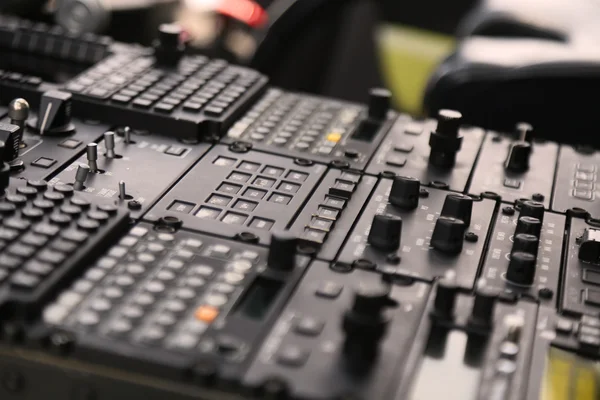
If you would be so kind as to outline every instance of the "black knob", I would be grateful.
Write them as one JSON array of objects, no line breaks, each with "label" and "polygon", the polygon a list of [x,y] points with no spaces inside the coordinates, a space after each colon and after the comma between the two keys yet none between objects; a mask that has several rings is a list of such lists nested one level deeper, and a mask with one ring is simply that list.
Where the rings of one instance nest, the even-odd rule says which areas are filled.
[{"label": "black knob", "polygon": [[[9,186],[10,180],[10,167],[7,163],[0,159],[0,197],[4,194],[5,189]],[[0,154],[4,154],[5,150],[5,143],[2,141],[0,141]]]},{"label": "black knob", "polygon": [[473,206],[473,200],[471,197],[461,194],[455,193],[457,194],[447,194],[441,213],[442,216],[451,217],[458,219],[463,221],[467,227],[470,225]]},{"label": "black knob", "polygon": [[402,223],[402,218],[388,214],[376,214],[373,218],[368,238],[368,243],[378,249],[386,251],[392,251],[399,248],[401,239]]},{"label": "black knob", "polygon": [[431,246],[435,249],[445,253],[456,254],[462,251],[466,226],[464,221],[450,217],[440,216],[436,222],[431,240]]},{"label": "black knob", "polygon": [[393,181],[389,197],[389,200],[391,204],[397,207],[405,209],[414,209],[418,206],[420,193],[420,184],[419,180],[411,177],[396,176]]},{"label": "black knob", "polygon": [[520,233],[515,235],[513,239],[513,245],[510,253],[523,252],[532,254],[537,256],[539,244],[539,239],[537,236],[530,234]]},{"label": "black knob", "polygon": [[3,151],[0,155],[1,159],[0,162],[10,162],[16,159],[19,155],[20,146],[20,142],[21,142],[19,133],[21,132],[19,126],[13,124],[5,123],[0,122],[0,140],[4,143],[3,147]]},{"label": "black knob", "polygon": [[521,123],[517,123],[515,128],[515,132],[517,139],[521,141],[525,141],[531,144],[533,141],[533,126],[525,122],[519,122]]},{"label": "black knob", "polygon": [[38,114],[37,118],[33,118],[28,121],[29,126],[38,132],[42,135],[63,135],[71,133],[76,129],[71,122],[71,108],[72,96],[70,93],[54,90],[46,92],[42,95]]},{"label": "black knob", "polygon": [[535,236],[539,238],[541,233],[542,225],[541,221],[539,219],[525,216],[526,217],[519,217],[515,231],[515,236],[521,233],[530,234]]},{"label": "black knob", "polygon": [[527,171],[529,168],[529,160],[531,152],[531,146],[528,142],[524,141],[517,141],[510,145],[508,154],[505,163],[505,168],[510,171],[519,173]]},{"label": "black knob", "polygon": [[159,26],[158,40],[155,46],[155,56],[158,64],[165,66],[176,66],[183,56],[185,51],[185,45],[182,38],[183,30],[178,24],[163,24]]},{"label": "black knob", "polygon": [[459,132],[462,119],[462,115],[460,112],[451,110],[440,110],[438,114],[438,122],[436,131],[430,133],[429,145],[431,149],[430,152],[429,162],[436,167],[445,168],[450,168],[454,166],[456,161],[456,155],[462,145],[463,137]]},{"label": "black knob", "polygon": [[361,282],[355,290],[353,304],[351,308],[343,314],[342,328],[345,334],[344,353],[354,367],[360,367],[371,361],[376,357],[379,344],[387,330],[389,319],[385,312],[386,308],[391,305],[389,284],[376,280],[372,282]]},{"label": "black knob", "polygon": [[478,281],[478,283],[471,313],[469,319],[469,323],[478,327],[485,328],[491,327],[494,315],[494,311],[498,296],[498,292],[494,289],[486,285],[485,280]]},{"label": "black knob", "polygon": [[538,202],[528,200],[521,203],[520,208],[520,212],[519,217],[531,217],[536,218],[541,221],[544,219],[545,209],[543,204]]},{"label": "black knob", "polygon": [[446,276],[439,280],[437,285],[432,314],[436,318],[444,320],[452,320],[453,318],[456,299],[458,292],[458,288],[456,282],[455,277],[453,274]]},{"label": "black knob", "polygon": [[582,261],[592,263],[600,263],[600,230],[592,228],[586,228],[583,233],[582,237],[578,241],[580,247],[578,253],[578,258]]},{"label": "black knob", "polygon": [[269,268],[280,270],[291,270],[295,267],[297,243],[298,242],[297,237],[288,231],[277,232],[272,234],[269,249],[267,264]]},{"label": "black knob", "polygon": [[532,254],[523,252],[516,252],[511,254],[509,264],[506,275],[507,280],[513,283],[521,285],[529,285],[533,284],[536,270],[536,256]]},{"label": "black knob", "polygon": [[391,93],[389,90],[382,88],[374,88],[369,91],[369,97],[368,118],[372,120],[380,121],[384,121],[387,117],[388,112],[390,108],[391,102]]}]

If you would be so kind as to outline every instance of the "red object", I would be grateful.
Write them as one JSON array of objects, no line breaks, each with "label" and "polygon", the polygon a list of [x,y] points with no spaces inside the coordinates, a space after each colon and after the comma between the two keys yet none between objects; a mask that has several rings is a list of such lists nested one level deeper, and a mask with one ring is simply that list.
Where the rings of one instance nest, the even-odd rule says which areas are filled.
[{"label": "red object", "polygon": [[252,0],[223,0],[218,3],[216,11],[223,15],[236,19],[244,23],[253,28],[259,28],[265,25],[268,19],[268,16],[266,12],[262,7]]}]

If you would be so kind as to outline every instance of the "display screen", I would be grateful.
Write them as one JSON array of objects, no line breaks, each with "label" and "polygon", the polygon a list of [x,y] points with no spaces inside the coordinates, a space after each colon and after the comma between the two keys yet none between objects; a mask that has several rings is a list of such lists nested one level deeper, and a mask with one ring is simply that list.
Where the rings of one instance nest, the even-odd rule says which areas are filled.
[{"label": "display screen", "polygon": [[236,307],[236,311],[246,317],[257,320],[262,319],[266,314],[275,300],[279,292],[283,285],[283,282],[269,278],[258,276],[245,293],[239,302]]},{"label": "display screen", "polygon": [[569,352],[555,348],[550,348],[547,358],[546,367],[542,390],[539,400],[596,400],[600,399],[600,362],[590,360]]}]

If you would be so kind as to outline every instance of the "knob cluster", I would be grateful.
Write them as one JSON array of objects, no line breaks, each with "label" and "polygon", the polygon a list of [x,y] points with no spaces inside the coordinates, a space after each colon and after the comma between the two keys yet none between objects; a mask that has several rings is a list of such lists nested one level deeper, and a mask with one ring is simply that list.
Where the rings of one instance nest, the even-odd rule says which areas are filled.
[{"label": "knob cluster", "polygon": [[506,279],[515,284],[527,286],[532,285],[535,279],[539,243],[542,230],[542,223],[545,211],[543,204],[532,201],[526,201],[521,204],[521,208],[515,231],[513,238],[513,245],[511,250],[510,259],[506,275]]},{"label": "knob cluster", "polygon": [[456,162],[456,156],[458,152],[462,147],[463,137],[460,133],[460,128],[462,120],[462,113],[452,110],[439,110],[438,117],[437,127],[435,131],[431,132],[429,141],[430,151],[429,163],[435,166],[444,169],[452,168]]},{"label": "knob cluster", "polygon": [[468,196],[456,193],[447,195],[439,218],[437,219],[431,239],[431,246],[435,249],[444,253],[453,254],[457,254],[462,252],[465,232],[471,221],[473,205],[473,199]]}]

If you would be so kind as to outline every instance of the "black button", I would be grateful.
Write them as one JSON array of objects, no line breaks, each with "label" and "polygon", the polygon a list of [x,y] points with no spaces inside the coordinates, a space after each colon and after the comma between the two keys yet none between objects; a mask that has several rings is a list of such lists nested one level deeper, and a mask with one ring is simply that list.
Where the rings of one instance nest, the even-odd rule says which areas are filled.
[{"label": "black button", "polygon": [[17,230],[5,228],[6,227],[0,227],[0,240],[4,241],[5,242],[9,242],[14,240],[19,236],[19,232]]},{"label": "black button", "polygon": [[18,268],[23,264],[23,260],[17,257],[6,255],[8,254],[1,254],[0,257],[0,269],[13,270],[14,270]]},{"label": "black button", "polygon": [[254,217],[249,225],[249,226],[256,229],[265,230],[267,231],[271,229],[275,222],[264,218]]},{"label": "black button", "polygon": [[168,208],[168,210],[183,213],[188,214],[192,211],[196,204],[175,200]]},{"label": "black button", "polygon": [[87,217],[94,220],[101,222],[106,222],[110,217],[108,213],[101,211],[90,211],[87,213]]},{"label": "black button", "polygon": [[339,178],[339,179],[353,183],[358,183],[362,177],[358,174],[347,172],[342,172]]},{"label": "black button", "polygon": [[313,229],[321,230],[327,232],[329,232],[333,224],[333,220],[325,219],[317,217],[312,217],[309,227]]},{"label": "black button", "polygon": [[331,299],[337,298],[342,292],[343,286],[335,282],[331,281],[325,281],[321,282],[315,292],[318,297],[321,297]]},{"label": "black button", "polygon": [[165,154],[176,156],[181,156],[185,153],[187,149],[185,147],[175,146],[170,146],[165,152]]},{"label": "black button", "polygon": [[13,275],[10,279],[11,286],[19,289],[30,290],[34,289],[40,282],[40,278],[34,275],[29,274],[22,272],[18,272]]},{"label": "black button", "polygon": [[10,194],[6,196],[6,201],[7,201],[14,204],[19,207],[20,207],[24,206],[27,202],[27,197],[20,195],[14,194]]},{"label": "black button", "polygon": [[65,214],[72,216],[77,216],[83,212],[83,211],[80,207],[70,204],[65,204],[60,207],[60,211]]},{"label": "black button", "polygon": [[197,112],[202,108],[202,104],[198,102],[193,101],[189,101],[183,104],[183,109],[186,111],[193,112]]},{"label": "black button", "polygon": [[31,223],[26,220],[21,219],[12,217],[14,218],[5,219],[3,222],[4,227],[15,229],[22,231],[26,230],[30,227]]},{"label": "black button", "polygon": [[348,199],[349,199],[357,186],[353,183],[349,182],[338,179],[335,180],[334,186],[329,189],[329,194],[331,195]]},{"label": "black button", "polygon": [[55,202],[60,202],[65,199],[63,198],[65,197],[64,194],[57,192],[47,192],[42,196],[46,199]]},{"label": "black button", "polygon": [[54,214],[50,216],[50,221],[55,224],[62,226],[65,226],[70,224],[73,218],[69,216],[64,214]]},{"label": "black button", "polygon": [[22,216],[28,219],[35,220],[41,219],[45,214],[44,211],[38,208],[33,208],[27,207],[22,210]]},{"label": "black button", "polygon": [[57,162],[56,160],[49,158],[45,157],[41,157],[36,160],[32,162],[32,165],[38,167],[46,169],[49,168]]},{"label": "black button", "polygon": [[77,250],[78,246],[78,244],[73,242],[70,242],[66,240],[58,238],[52,243],[50,247],[54,250],[65,253],[69,254],[73,253]]},{"label": "black button", "polygon": [[54,208],[55,204],[51,201],[43,199],[37,199],[33,202],[33,206],[38,208],[43,211],[48,212]]},{"label": "black button", "polygon": [[46,181],[42,180],[28,180],[27,183],[27,185],[35,188],[39,190],[37,191],[44,191],[46,190],[48,185]]},{"label": "black button", "polygon": [[82,143],[83,142],[78,140],[72,139],[66,139],[60,143],[59,144],[58,146],[63,147],[69,149],[74,149],[81,145]]},{"label": "black button", "polygon": [[589,269],[584,269],[582,275],[582,281],[596,285],[600,285],[600,272]]},{"label": "black button", "polygon": [[132,98],[131,97],[120,94],[116,94],[111,97],[111,101],[122,104],[126,104],[130,102]]},{"label": "black button", "polygon": [[10,255],[27,259],[28,258],[32,257],[36,250],[34,247],[18,243],[14,243],[16,244],[11,245],[7,250]]},{"label": "black button", "polygon": [[587,347],[596,348],[600,347],[600,337],[596,336],[592,336],[579,334],[578,337],[578,341],[581,346]]},{"label": "black button", "polygon": [[306,336],[318,336],[321,332],[323,330],[324,324],[323,322],[311,317],[302,317],[297,320],[294,329],[294,331],[298,334]]},{"label": "black button", "polygon": [[600,291],[593,290],[589,289],[586,289],[585,292],[584,299],[585,303],[594,306],[600,307]]},{"label": "black button", "polygon": [[132,102],[133,106],[138,108],[147,109],[151,106],[153,102],[149,100],[139,98],[135,100]]},{"label": "black button", "polygon": [[56,265],[62,263],[66,257],[64,253],[47,249],[43,249],[38,255],[37,253],[36,259],[42,262]]},{"label": "black button", "polygon": [[325,196],[325,200],[323,203],[323,205],[339,210],[342,210],[345,206],[347,201],[343,199],[330,196]]},{"label": "black button", "polygon": [[98,210],[105,212],[112,215],[117,213],[118,209],[118,207],[114,205],[108,204],[102,204],[97,206]]},{"label": "black button", "polygon": [[100,226],[100,223],[97,221],[89,219],[82,219],[77,222],[77,226],[81,229],[85,230],[86,231],[93,231],[97,230]]},{"label": "black button", "polygon": [[60,232],[60,237],[61,237],[66,240],[81,244],[82,243],[83,243],[87,240],[89,236],[86,232],[73,229],[68,229]]},{"label": "black button", "polygon": [[277,362],[280,364],[291,367],[300,367],[305,364],[308,359],[309,355],[308,351],[303,350],[296,346],[285,346],[278,351],[276,355]]},{"label": "black button", "polygon": [[581,325],[589,326],[593,327],[600,328],[600,319],[597,317],[595,317],[587,315],[583,315],[580,320]]},{"label": "black button", "polygon": [[86,199],[79,197],[74,197],[72,198],[71,198],[70,202],[72,205],[77,206],[83,209],[86,209],[90,207],[91,203]]},{"label": "black button", "polygon": [[47,236],[52,237],[58,234],[59,230],[60,230],[58,226],[46,223],[47,222],[43,222],[36,224],[33,228],[33,232],[34,232],[38,234]]},{"label": "black button", "polygon": [[9,215],[13,214],[16,210],[17,209],[16,205],[11,203],[6,202],[2,201],[4,202],[0,202],[0,214],[3,215]]},{"label": "black button", "polygon": [[63,184],[58,184],[54,186],[54,190],[66,196],[71,196],[74,194],[74,190],[72,186]]},{"label": "black button", "polygon": [[158,104],[154,106],[154,110],[163,113],[168,113],[172,112],[175,107],[174,105],[165,103],[158,103]]},{"label": "black button", "polygon": [[24,236],[20,238],[20,242],[24,243],[24,244],[33,246],[37,247],[41,247],[45,245],[48,241],[49,240],[47,236],[31,233],[31,232],[24,235]]},{"label": "black button", "polygon": [[16,191],[17,193],[18,194],[23,195],[29,198],[34,198],[38,194],[38,190],[36,188],[29,186],[24,186],[22,187],[18,187]]},{"label": "black button", "polygon": [[211,106],[207,106],[204,110],[204,113],[211,116],[218,116],[222,115],[225,110],[224,108],[220,107]]},{"label": "black button", "polygon": [[319,206],[318,209],[318,216],[323,218],[330,219],[334,220],[338,218],[340,212],[339,210],[327,208],[328,207]]}]

